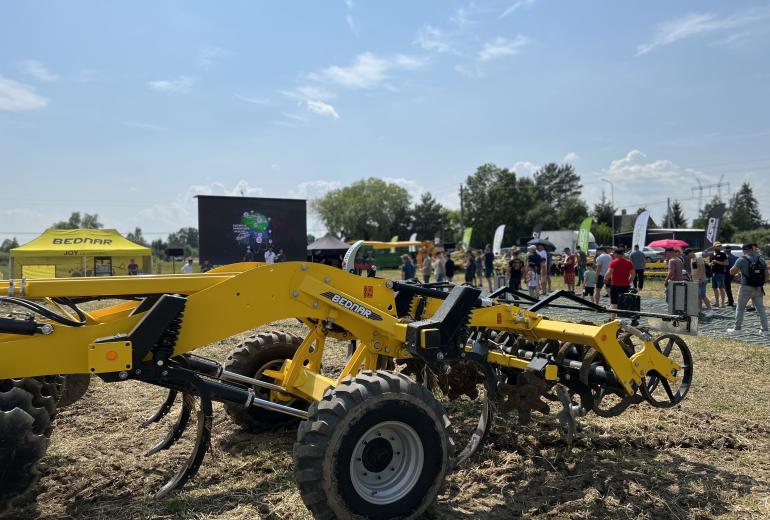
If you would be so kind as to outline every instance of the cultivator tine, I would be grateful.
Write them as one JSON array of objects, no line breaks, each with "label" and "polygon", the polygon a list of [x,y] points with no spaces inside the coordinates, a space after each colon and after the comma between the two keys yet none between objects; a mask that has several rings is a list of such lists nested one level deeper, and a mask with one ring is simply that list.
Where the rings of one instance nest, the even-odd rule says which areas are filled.
[{"label": "cultivator tine", "polygon": [[148,451],[144,456],[150,456],[160,451],[167,449],[180,439],[186,428],[189,422],[190,416],[195,404],[194,396],[184,392],[182,402],[182,409],[178,418],[174,426],[169,432],[164,439],[159,442]]},{"label": "cultivator tine", "polygon": [[[212,402],[207,392],[201,390],[200,395],[200,403],[197,418],[198,423],[195,444],[193,450],[186,461],[173,478],[168,481],[155,495],[156,498],[161,498],[167,495],[171,492],[182,487],[191,478],[195,476],[201,464],[204,457],[210,446],[213,421],[213,413]],[[189,394],[184,394],[186,401]]]},{"label": "cultivator tine", "polygon": [[560,425],[561,432],[567,444],[567,453],[571,450],[572,444],[577,428],[576,418],[577,411],[571,401],[570,393],[567,387],[561,384],[557,384],[555,388],[557,396],[563,407],[562,411],[558,414],[558,418]]},{"label": "cultivator tine", "polygon": [[170,390],[163,404],[158,408],[154,414],[143,422],[141,426],[143,428],[150,426],[150,425],[159,421],[169,413],[176,399],[177,395],[177,390]]}]

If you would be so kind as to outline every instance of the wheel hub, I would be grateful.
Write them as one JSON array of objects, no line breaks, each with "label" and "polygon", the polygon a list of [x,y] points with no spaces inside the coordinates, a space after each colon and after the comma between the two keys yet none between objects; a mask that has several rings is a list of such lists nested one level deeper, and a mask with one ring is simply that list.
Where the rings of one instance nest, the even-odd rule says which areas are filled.
[{"label": "wheel hub", "polygon": [[415,486],[423,469],[424,459],[424,450],[419,435],[411,426],[399,421],[387,421],[370,428],[358,440],[354,448],[350,464],[351,482],[358,495],[368,502],[379,505],[391,504],[406,496]]},{"label": "wheel hub", "polygon": [[374,473],[379,473],[385,470],[393,459],[394,451],[391,442],[381,437],[377,437],[365,445],[362,455],[362,462],[367,471]]}]

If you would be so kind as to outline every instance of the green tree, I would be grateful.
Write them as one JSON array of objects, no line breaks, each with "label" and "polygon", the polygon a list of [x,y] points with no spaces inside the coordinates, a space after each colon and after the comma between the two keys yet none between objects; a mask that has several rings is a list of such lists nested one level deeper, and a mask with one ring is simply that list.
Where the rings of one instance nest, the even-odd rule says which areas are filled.
[{"label": "green tree", "polygon": [[758,203],[750,184],[747,182],[742,184],[741,188],[735,193],[730,202],[729,209],[729,216],[732,223],[738,231],[742,231],[751,230],[762,226],[763,222]]},{"label": "green tree", "polygon": [[441,223],[442,239],[446,242],[452,242],[456,243],[461,240],[460,213],[459,209],[450,209],[443,206],[441,214]]},{"label": "green tree", "polygon": [[328,230],[338,236],[344,236],[350,239],[381,240],[386,241],[396,234],[400,235],[408,233],[408,227],[411,202],[409,193],[403,187],[375,178],[370,178],[354,182],[349,186],[330,191],[320,198],[313,201],[311,207],[318,215]]},{"label": "green tree", "polygon": [[0,252],[8,253],[13,248],[19,247],[19,244],[15,236],[14,238],[10,239],[5,239],[0,246]]},{"label": "green tree", "polygon": [[736,232],[733,238],[737,243],[757,243],[765,255],[770,254],[770,228],[766,227],[756,229]]},{"label": "green tree", "polygon": [[581,199],[577,197],[573,197],[565,200],[558,206],[558,215],[559,225],[561,229],[572,229],[577,230],[580,224],[588,215],[588,208],[585,202]]},{"label": "green tree", "polygon": [[306,236],[306,244],[308,245],[316,241],[317,238],[312,234],[309,234],[309,232]]},{"label": "green tree", "polygon": [[157,239],[152,241],[150,245],[153,255],[162,258],[166,258],[165,252],[168,247],[168,243],[161,239]]},{"label": "green tree", "polygon": [[417,234],[418,240],[432,240],[436,235],[436,233],[441,231],[443,226],[444,208],[430,193],[427,192],[422,194],[420,201],[414,207],[412,214],[411,231]]},{"label": "green tree", "polygon": [[599,202],[594,205],[592,214],[595,224],[602,224],[612,228],[612,220],[616,210],[612,203],[606,197],[604,191],[602,191],[601,198]]},{"label": "green tree", "polygon": [[99,221],[98,214],[83,213],[82,217],[80,212],[72,212],[68,220],[65,220],[54,223],[51,227],[55,229],[99,229],[103,228],[103,224]]},{"label": "green tree", "polygon": [[173,233],[169,234],[167,241],[168,243],[168,247],[182,247],[185,251],[185,256],[193,256],[197,255],[199,244],[199,233],[197,228],[193,227],[184,227]]},{"label": "green tree", "polygon": [[612,244],[612,238],[613,238],[611,226],[604,223],[593,222],[591,230],[595,238],[597,244],[602,245],[608,245]]},{"label": "green tree", "polygon": [[493,164],[484,164],[466,179],[466,187],[464,191],[465,225],[473,227],[472,246],[478,248],[491,243],[496,226],[506,223],[506,244],[519,237],[529,235],[531,231],[532,221],[528,219],[528,214],[523,213],[522,208],[531,208],[537,199],[535,184],[530,178],[518,178],[514,172],[506,168],[501,168]]},{"label": "green tree", "polygon": [[143,236],[141,228],[136,227],[134,231],[126,233],[126,239],[130,241],[140,245],[147,246],[148,244]]},{"label": "green tree", "polygon": [[678,200],[674,200],[664,215],[663,220],[663,226],[667,228],[683,228],[687,227],[687,220],[684,216],[683,208]]},{"label": "green tree", "polygon": [[538,199],[558,207],[567,200],[581,197],[582,186],[580,182],[580,178],[575,171],[574,166],[570,164],[565,164],[559,165],[555,163],[548,163],[540,168],[533,176],[538,195]]}]

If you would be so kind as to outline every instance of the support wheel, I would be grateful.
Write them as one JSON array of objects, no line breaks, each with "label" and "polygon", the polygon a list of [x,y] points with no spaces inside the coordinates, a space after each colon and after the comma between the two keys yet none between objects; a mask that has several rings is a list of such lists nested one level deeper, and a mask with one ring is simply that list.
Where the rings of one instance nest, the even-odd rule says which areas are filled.
[{"label": "support wheel", "polygon": [[43,395],[46,387],[42,379],[24,378],[0,380],[0,514],[13,504],[31,498],[39,477],[38,462],[45,455],[52,426],[52,416],[55,412],[56,403],[53,396]]},{"label": "support wheel", "polygon": [[[224,364],[226,370],[267,382],[274,383],[273,379],[262,375],[265,370],[279,370],[286,359],[292,359],[302,341],[300,337],[289,333],[277,332],[260,333],[248,339],[234,348],[228,356]],[[299,419],[280,413],[253,406],[247,408],[236,404],[225,404],[224,408],[232,421],[245,430],[253,432],[261,432],[293,426],[298,423]],[[288,398],[279,403],[299,409],[306,409],[308,403],[298,398]],[[255,394],[260,399],[271,400],[271,392],[263,388],[253,387]]]},{"label": "support wheel", "polygon": [[354,378],[348,377],[338,386],[327,391],[322,401],[311,404],[309,419],[301,423],[294,449],[295,477],[304,503],[318,519],[366,517],[372,519],[412,518],[420,515],[434,501],[450,468],[449,454],[455,451],[448,433],[449,422],[441,406],[428,389],[401,374],[383,371],[364,371]]},{"label": "support wheel", "polygon": [[664,377],[656,372],[652,371],[647,375],[640,386],[640,391],[645,400],[655,407],[660,408],[667,408],[675,406],[684,399],[691,385],[693,373],[693,365],[691,353],[684,340],[679,336],[672,334],[665,334],[656,338],[653,343],[658,350],[665,356],[674,360],[681,368],[679,373],[674,375],[679,376],[679,380],[675,383],[670,382]]},{"label": "support wheel", "polygon": [[84,396],[90,385],[90,374],[72,374],[64,376],[64,381],[63,388],[61,392],[61,397],[59,401],[59,407],[65,407],[73,404]]}]

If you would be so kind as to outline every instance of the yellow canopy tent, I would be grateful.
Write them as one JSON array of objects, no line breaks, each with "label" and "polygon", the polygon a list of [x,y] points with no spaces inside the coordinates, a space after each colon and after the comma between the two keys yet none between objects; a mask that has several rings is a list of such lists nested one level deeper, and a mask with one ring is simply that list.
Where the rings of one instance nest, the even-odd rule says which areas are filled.
[{"label": "yellow canopy tent", "polygon": [[10,251],[10,266],[9,271],[14,278],[51,278],[58,277],[128,275],[128,264],[134,259],[140,273],[151,273],[151,249],[134,243],[125,238],[113,229],[100,230],[90,229],[48,229],[38,237],[27,243]]}]

